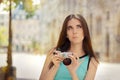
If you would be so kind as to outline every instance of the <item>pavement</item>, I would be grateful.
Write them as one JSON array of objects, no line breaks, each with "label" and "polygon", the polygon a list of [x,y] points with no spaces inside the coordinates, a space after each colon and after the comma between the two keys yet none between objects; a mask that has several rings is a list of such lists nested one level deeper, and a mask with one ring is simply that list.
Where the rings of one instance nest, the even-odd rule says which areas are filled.
[{"label": "pavement", "polygon": [[[35,55],[31,53],[13,53],[13,66],[16,67],[17,70],[16,71],[17,80],[39,80],[39,77],[44,63],[46,56],[44,55]],[[100,62],[100,64],[99,64],[95,79],[96,80],[120,80],[120,75],[119,77],[120,71],[120,63],[112,63]],[[6,61],[7,59],[5,58],[7,58],[6,54],[0,54],[0,67],[6,66],[7,65]]]},{"label": "pavement", "polygon": [[120,80],[120,63],[112,63],[100,62],[99,67],[98,65],[98,69],[96,75],[95,80]]}]

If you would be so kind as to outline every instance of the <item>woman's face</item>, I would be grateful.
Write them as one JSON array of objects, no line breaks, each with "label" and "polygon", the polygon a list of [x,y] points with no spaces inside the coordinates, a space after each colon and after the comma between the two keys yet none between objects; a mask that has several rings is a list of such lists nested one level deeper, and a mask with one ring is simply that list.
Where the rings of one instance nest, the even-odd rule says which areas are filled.
[{"label": "woman's face", "polygon": [[82,43],[83,39],[84,39],[84,35],[82,26],[80,21],[74,18],[70,20],[69,19],[67,26],[67,38],[69,39],[72,44],[76,44],[77,42],[77,44]]}]

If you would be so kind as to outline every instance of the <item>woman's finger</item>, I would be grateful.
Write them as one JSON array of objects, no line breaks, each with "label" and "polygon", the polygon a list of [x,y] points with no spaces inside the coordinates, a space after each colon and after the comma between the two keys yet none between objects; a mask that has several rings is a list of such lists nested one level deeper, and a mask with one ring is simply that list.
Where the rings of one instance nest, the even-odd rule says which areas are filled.
[{"label": "woman's finger", "polygon": [[60,56],[61,51],[55,50],[54,49],[53,55],[55,55],[59,54]]},{"label": "woman's finger", "polygon": [[79,57],[78,57],[74,55],[69,55],[70,59],[71,57],[72,63],[78,64],[79,62]]},{"label": "woman's finger", "polygon": [[62,57],[58,55],[55,55],[51,58],[54,59],[58,60],[63,61],[63,58]]},{"label": "woman's finger", "polygon": [[69,55],[69,58],[73,61],[71,62],[75,62],[76,61],[76,57],[72,56],[74,55]]},{"label": "woman's finger", "polygon": [[48,55],[50,55],[55,51],[56,47],[52,48],[49,52]]}]

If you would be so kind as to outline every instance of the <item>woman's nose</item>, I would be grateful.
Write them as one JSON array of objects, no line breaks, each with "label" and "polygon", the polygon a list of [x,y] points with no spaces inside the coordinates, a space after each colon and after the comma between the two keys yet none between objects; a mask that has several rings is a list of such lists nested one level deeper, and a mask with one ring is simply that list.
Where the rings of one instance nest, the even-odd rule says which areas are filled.
[{"label": "woman's nose", "polygon": [[77,31],[76,29],[73,29],[73,32],[74,34],[78,32]]}]

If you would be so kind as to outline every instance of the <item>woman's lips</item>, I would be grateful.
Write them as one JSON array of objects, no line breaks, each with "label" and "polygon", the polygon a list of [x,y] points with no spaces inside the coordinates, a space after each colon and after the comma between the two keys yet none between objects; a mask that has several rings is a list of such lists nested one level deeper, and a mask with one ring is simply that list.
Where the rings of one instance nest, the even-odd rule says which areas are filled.
[{"label": "woman's lips", "polygon": [[79,38],[77,37],[72,37],[75,38]]}]

